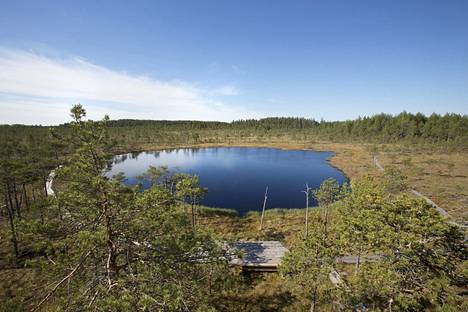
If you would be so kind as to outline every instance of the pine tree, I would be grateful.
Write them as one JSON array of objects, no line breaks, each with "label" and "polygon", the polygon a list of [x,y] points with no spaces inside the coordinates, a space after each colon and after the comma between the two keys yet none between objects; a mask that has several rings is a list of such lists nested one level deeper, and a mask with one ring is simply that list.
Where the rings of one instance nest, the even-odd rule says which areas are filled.
[{"label": "pine tree", "polygon": [[38,262],[42,267],[42,273],[55,283],[46,288],[42,298],[36,305],[36,309],[48,305],[53,309],[64,309],[75,311],[84,309],[96,309],[110,311],[147,310],[170,311],[195,310],[206,310],[217,304],[217,298],[222,294],[220,290],[228,286],[230,271],[227,266],[228,258],[220,243],[214,240],[211,234],[203,230],[193,231],[188,218],[178,207],[177,201],[169,189],[157,184],[143,192],[121,184],[123,177],[119,175],[114,179],[107,178],[105,174],[109,169],[110,156],[106,123],[107,117],[99,122],[84,120],[86,112],[79,104],[72,108],[72,126],[74,145],[77,147],[68,164],[59,170],[58,178],[66,184],[53,202],[45,225],[35,231],[45,231],[54,239],[48,240],[43,261]]}]

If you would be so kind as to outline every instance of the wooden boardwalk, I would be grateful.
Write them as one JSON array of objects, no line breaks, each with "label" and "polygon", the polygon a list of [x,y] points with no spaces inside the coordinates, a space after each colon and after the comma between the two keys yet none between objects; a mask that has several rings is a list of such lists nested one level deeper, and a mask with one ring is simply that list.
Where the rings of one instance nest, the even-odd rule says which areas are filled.
[{"label": "wooden boardwalk", "polygon": [[[231,247],[231,264],[242,266],[244,271],[274,272],[276,271],[283,257],[288,250],[278,241],[237,241]],[[360,257],[349,255],[340,257],[336,258],[336,263],[353,264],[379,260],[379,255],[364,255]],[[240,252],[241,256],[235,256],[235,254]]]},{"label": "wooden boardwalk", "polygon": [[[421,198],[425,200],[428,204],[432,206],[437,210],[439,214],[445,218],[450,219],[451,217],[448,212],[439,206],[429,198],[423,194],[419,192],[414,189],[411,189],[410,192],[416,196]],[[454,221],[449,221],[448,219],[447,223],[464,229],[468,229],[468,226],[465,224],[458,223]],[[373,156],[375,166],[381,171],[385,171],[383,167],[378,160],[377,156]]]},{"label": "wooden boardwalk", "polygon": [[249,271],[272,272],[276,272],[282,258],[287,251],[280,241],[239,241],[234,243],[232,247],[236,251],[241,253],[241,257],[233,257],[230,263],[237,265],[241,265],[245,271]]}]

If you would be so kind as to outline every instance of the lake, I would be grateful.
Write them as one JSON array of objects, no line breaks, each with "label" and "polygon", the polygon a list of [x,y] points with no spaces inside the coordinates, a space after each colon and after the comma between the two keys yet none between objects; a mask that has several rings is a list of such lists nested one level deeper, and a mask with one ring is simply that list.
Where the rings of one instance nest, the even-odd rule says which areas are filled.
[{"label": "lake", "polygon": [[[146,171],[150,165],[155,166],[167,165],[170,170],[198,175],[202,186],[207,187],[209,192],[200,203],[209,207],[231,208],[237,210],[240,215],[244,215],[247,211],[262,211],[265,189],[268,185],[268,192],[267,209],[276,208],[303,208],[305,204],[305,194],[300,192],[305,188],[306,183],[312,188],[318,188],[322,182],[328,178],[335,178],[340,184],[347,180],[343,173],[329,164],[327,160],[334,153],[297,150],[285,150],[273,148],[222,147],[218,148],[190,148],[126,154],[115,156],[113,165],[109,177],[121,171],[127,177],[125,184],[134,185],[141,181],[135,178]],[[149,183],[143,181],[143,187],[148,187]],[[316,205],[315,201],[311,200],[310,205]]]}]

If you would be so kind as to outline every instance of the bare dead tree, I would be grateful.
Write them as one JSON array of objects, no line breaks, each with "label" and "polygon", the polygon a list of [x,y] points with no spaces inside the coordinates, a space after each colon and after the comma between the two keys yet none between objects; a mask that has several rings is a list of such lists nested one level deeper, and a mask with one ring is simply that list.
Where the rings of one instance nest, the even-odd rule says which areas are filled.
[{"label": "bare dead tree", "polygon": [[268,191],[268,187],[267,185],[264,197],[264,199],[262,213],[261,217],[260,230],[262,230],[263,226],[263,222],[265,210],[267,198],[268,197],[267,195]]}]

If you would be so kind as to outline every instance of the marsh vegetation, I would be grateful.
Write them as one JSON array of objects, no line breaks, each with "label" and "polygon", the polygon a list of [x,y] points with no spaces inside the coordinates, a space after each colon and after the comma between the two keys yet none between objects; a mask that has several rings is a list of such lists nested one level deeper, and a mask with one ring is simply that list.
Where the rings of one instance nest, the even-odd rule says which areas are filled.
[{"label": "marsh vegetation", "polygon": [[[3,201],[1,225],[1,293],[2,309],[12,311],[32,310],[163,311],[329,311],[363,309],[378,311],[453,311],[466,309],[466,244],[463,229],[447,222],[432,206],[408,193],[409,188],[414,187],[432,197],[461,223],[466,216],[467,116],[452,115],[428,117],[403,113],[395,117],[383,115],[346,122],[333,123],[291,118],[277,118],[226,123],[134,121],[86,121],[84,109],[80,105],[72,107],[72,123],[53,128],[18,126],[1,126],[1,172]],[[309,210],[306,235],[304,209],[266,209],[261,231],[259,212],[251,212],[242,217],[228,209],[200,207],[199,203],[207,191],[197,177],[185,173],[173,174],[167,168],[155,167],[144,173],[148,188],[125,185],[122,174],[102,175],[108,170],[112,155],[124,152],[191,146],[262,146],[335,151],[330,163],[342,170],[351,180],[350,187],[328,180],[309,195],[318,201],[318,207]],[[285,257],[278,274],[248,275],[229,265],[223,243],[240,239],[283,241],[291,252]],[[44,185],[51,171],[59,166],[55,183],[56,196],[48,196]],[[378,155],[387,170],[382,175],[373,165],[373,155]],[[351,255],[359,260],[351,266],[336,260]]]}]

